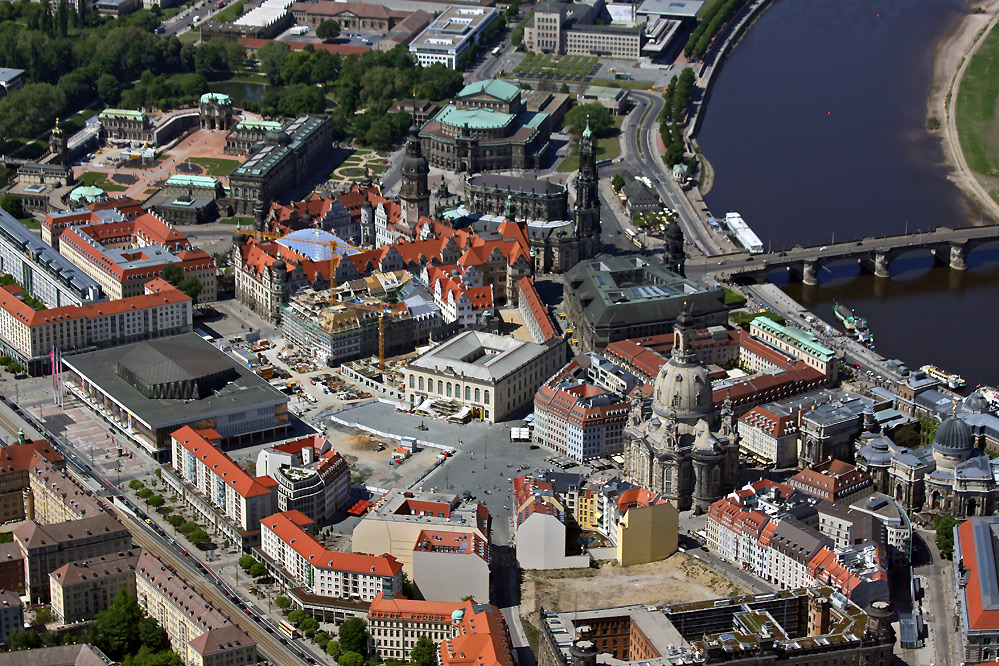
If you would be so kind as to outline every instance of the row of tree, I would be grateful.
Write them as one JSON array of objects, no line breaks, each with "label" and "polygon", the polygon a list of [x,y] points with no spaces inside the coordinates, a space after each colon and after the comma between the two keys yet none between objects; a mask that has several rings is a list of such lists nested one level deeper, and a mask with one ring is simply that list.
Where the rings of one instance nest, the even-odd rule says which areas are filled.
[{"label": "row of tree", "polygon": [[700,22],[690,36],[685,46],[684,53],[687,58],[693,57],[700,58],[706,53],[712,41],[732,16],[745,4],[746,0],[724,0],[712,4],[702,17]]},{"label": "row of tree", "polygon": [[679,77],[673,77],[663,95],[664,107],[658,119],[660,123],[671,121],[678,122],[684,122],[690,107],[696,82],[696,77],[693,69],[688,67],[683,70]]}]

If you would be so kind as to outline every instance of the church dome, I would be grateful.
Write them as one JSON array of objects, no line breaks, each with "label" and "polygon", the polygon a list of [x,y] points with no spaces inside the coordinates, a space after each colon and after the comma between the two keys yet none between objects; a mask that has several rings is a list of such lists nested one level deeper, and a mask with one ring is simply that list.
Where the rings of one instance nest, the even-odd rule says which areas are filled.
[{"label": "church dome", "polygon": [[970,427],[963,421],[953,416],[943,421],[935,433],[932,446],[935,453],[945,454],[952,456],[968,456],[974,449],[974,439]]},{"label": "church dome", "polygon": [[666,234],[667,238],[674,239],[678,237],[682,239],[683,237],[683,233],[678,222],[673,222],[667,229]]},{"label": "church dome", "polygon": [[711,383],[706,369],[698,363],[682,363],[672,357],[660,370],[654,384],[653,399],[653,410],[663,416],[674,413],[681,419],[692,417],[702,417],[713,410]]},{"label": "church dome", "polygon": [[966,398],[964,400],[962,405],[965,412],[977,414],[982,414],[990,411],[990,406],[984,397],[979,391],[975,391]]},{"label": "church dome", "polygon": [[272,271],[275,273],[282,273],[287,272],[287,265],[283,259],[278,258],[272,265]]}]

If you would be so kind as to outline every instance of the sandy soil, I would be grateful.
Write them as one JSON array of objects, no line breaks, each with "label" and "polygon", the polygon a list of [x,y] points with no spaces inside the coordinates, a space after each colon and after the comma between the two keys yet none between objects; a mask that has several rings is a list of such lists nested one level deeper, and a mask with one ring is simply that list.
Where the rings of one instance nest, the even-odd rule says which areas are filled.
[{"label": "sandy soil", "polygon": [[950,179],[985,213],[999,223],[999,204],[989,196],[988,191],[999,183],[984,183],[985,178],[978,176],[971,171],[961,151],[954,115],[954,108],[961,79],[966,65],[980,44],[980,38],[989,31],[999,18],[999,0],[983,0],[972,6],[981,6],[986,12],[982,14],[969,14],[960,18],[952,32],[939,41],[935,49],[930,94],[928,100],[928,116],[935,116],[942,121],[940,130],[945,164],[951,168]]},{"label": "sandy soil", "polygon": [[[665,561],[623,568],[617,565],[603,564],[600,569],[525,571],[520,605],[522,613],[534,615],[539,609],[539,599],[550,610],[582,609],[606,605],[657,604],[704,600],[737,595],[750,592],[746,588],[684,553],[677,553]],[[606,600],[602,604],[595,600]]]}]

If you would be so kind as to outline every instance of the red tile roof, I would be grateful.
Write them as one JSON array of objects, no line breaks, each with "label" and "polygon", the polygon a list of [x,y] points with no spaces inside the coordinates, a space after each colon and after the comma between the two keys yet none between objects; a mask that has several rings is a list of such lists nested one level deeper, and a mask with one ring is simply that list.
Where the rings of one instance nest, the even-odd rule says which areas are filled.
[{"label": "red tile roof", "polygon": [[253,478],[241,467],[226,454],[209,442],[201,432],[195,430],[189,426],[185,426],[171,433],[171,437],[189,451],[216,476],[221,479],[238,494],[245,498],[250,498],[269,494],[273,491],[260,481],[260,477]]},{"label": "red tile roof", "polygon": [[[403,565],[391,555],[385,554],[379,556],[333,551],[326,548],[302,528],[313,522],[297,510],[271,515],[261,520],[262,527],[269,530],[311,564],[319,568],[332,569],[394,578],[401,570]],[[309,522],[303,524],[303,519]]]},{"label": "red tile roof", "polygon": [[522,277],[518,283],[521,294],[521,298],[529,310],[538,327],[542,340],[539,342],[545,342],[558,336],[553,323],[548,315],[548,311],[542,302],[536,290],[533,280],[529,277]]},{"label": "red tile roof", "polygon": [[191,301],[190,297],[167,283],[161,281],[154,286],[156,292],[112,301],[106,301],[77,306],[71,305],[37,311],[19,298],[23,291],[15,285],[0,287],[0,308],[28,326],[32,327],[80,318],[91,319],[166,305]]}]

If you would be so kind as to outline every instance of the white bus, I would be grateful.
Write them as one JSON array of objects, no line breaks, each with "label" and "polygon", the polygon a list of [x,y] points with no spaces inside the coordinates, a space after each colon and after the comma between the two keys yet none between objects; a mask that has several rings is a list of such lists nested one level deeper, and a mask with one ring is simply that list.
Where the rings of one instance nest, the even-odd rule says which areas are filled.
[{"label": "white bus", "polygon": [[496,46],[491,52],[491,56],[496,56],[500,54],[501,48],[500,46]]}]

